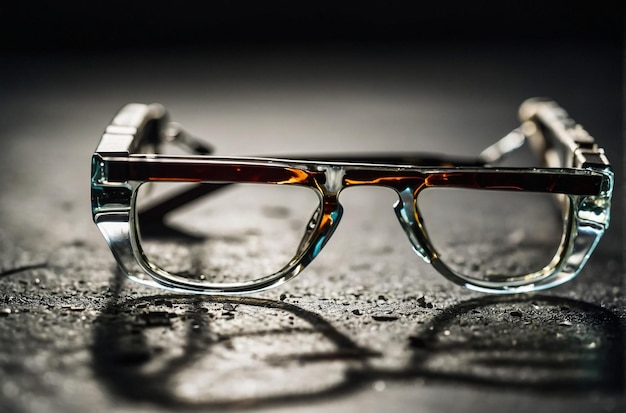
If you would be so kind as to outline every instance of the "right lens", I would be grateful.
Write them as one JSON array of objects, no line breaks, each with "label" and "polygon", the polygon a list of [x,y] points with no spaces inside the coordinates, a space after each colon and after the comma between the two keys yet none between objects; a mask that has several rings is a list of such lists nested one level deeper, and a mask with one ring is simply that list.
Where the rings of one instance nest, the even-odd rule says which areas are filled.
[{"label": "right lens", "polygon": [[137,195],[137,226],[140,233],[142,249],[151,263],[170,273],[194,280],[215,283],[234,283],[250,281],[276,273],[289,263],[298,254],[298,247],[320,203],[317,193],[310,188],[294,185],[256,184],[229,184],[165,215],[164,221],[146,218],[151,215],[142,212],[191,188],[193,184],[170,182],[156,182],[141,185]]},{"label": "right lens", "polygon": [[523,281],[526,275],[539,271],[550,264],[558,250],[563,232],[563,213],[558,207],[557,199],[553,194],[509,191],[434,187],[423,190],[418,197],[418,208],[429,239],[441,261],[456,273],[471,279],[496,282]]}]

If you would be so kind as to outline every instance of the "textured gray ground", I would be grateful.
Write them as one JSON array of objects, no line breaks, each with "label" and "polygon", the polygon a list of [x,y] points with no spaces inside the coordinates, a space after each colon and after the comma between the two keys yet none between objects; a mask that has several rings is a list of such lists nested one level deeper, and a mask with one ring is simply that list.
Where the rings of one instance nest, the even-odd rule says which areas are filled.
[{"label": "textured gray ground", "polygon": [[[16,56],[4,58],[0,119],[3,148],[0,167],[0,412],[162,411],[260,410],[305,412],[312,411],[620,411],[624,406],[624,317],[622,250],[622,220],[621,57],[613,51],[585,49],[562,51],[556,49],[504,52],[499,50],[354,53],[217,56],[168,56],[167,61],[151,56]],[[553,96],[605,146],[619,174],[612,226],[582,274],[574,282],[543,294],[500,298],[469,292],[449,283],[413,254],[392,212],[393,193],[376,188],[344,193],[345,215],[336,235],[315,262],[291,283],[261,294],[240,298],[178,296],[132,284],[120,277],[106,244],[91,221],[89,210],[89,158],[105,126],[119,107],[128,102],[160,102],[170,110],[173,118],[216,145],[219,154],[307,153],[400,150],[473,154],[516,126],[516,108],[527,96]]]}]

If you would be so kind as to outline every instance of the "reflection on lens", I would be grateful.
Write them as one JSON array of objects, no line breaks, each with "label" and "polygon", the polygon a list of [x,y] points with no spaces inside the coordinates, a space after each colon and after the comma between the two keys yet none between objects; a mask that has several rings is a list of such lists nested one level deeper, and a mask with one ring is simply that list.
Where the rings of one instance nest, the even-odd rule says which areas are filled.
[{"label": "reflection on lens", "polygon": [[229,185],[175,210],[164,216],[163,222],[142,216],[141,212],[198,184],[160,182],[141,185],[137,197],[138,227],[145,256],[154,264],[168,272],[192,279],[216,283],[244,282],[270,275],[280,270],[296,256],[298,248],[310,221],[320,202],[316,193],[309,188],[292,185],[254,184],[237,184]]},{"label": "reflection on lens", "polygon": [[521,279],[525,275],[539,271],[549,264],[557,252],[563,231],[563,218],[555,198],[552,194],[451,188],[427,188],[418,195],[418,208],[431,243],[442,261],[456,273],[479,280],[500,281]]}]

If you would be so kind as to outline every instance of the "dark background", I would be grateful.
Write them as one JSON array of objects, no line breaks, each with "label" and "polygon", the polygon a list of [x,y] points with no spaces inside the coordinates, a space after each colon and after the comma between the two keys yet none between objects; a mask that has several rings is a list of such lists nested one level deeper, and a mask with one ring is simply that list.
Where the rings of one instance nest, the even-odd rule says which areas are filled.
[{"label": "dark background", "polygon": [[623,7],[620,1],[581,2],[561,1],[468,1],[410,2],[406,1],[356,2],[317,1],[313,2],[275,1],[256,2],[226,1],[197,2],[185,1],[166,2],[113,0],[105,2],[40,2],[36,1],[6,2],[0,7],[1,49],[15,51],[133,49],[232,47],[253,47],[262,46],[354,43],[383,44],[418,44],[444,42],[476,42],[496,44],[556,42],[593,44],[600,43],[620,47],[623,39]]}]

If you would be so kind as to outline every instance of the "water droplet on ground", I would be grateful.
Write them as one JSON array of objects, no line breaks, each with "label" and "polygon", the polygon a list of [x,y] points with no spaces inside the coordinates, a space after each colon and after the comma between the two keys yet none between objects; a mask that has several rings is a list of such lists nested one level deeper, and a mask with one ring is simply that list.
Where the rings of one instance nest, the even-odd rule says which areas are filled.
[{"label": "water droplet on ground", "polygon": [[384,391],[386,388],[386,384],[384,381],[380,380],[377,381],[372,384],[374,390],[380,392]]}]

